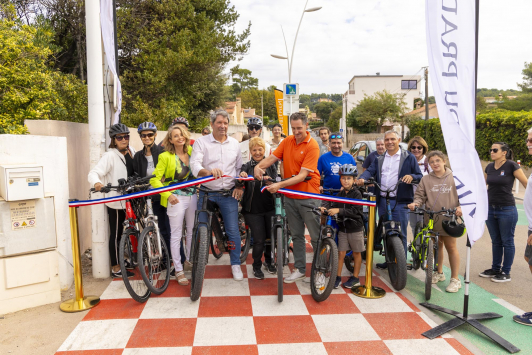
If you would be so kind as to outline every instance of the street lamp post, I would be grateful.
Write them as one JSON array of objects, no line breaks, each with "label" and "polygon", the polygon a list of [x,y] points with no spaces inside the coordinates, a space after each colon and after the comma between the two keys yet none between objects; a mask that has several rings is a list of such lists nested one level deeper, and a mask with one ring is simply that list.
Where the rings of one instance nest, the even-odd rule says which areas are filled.
[{"label": "street lamp post", "polygon": [[[287,60],[288,68],[288,79],[289,77],[288,83],[292,82],[291,76],[295,50],[295,46],[296,44],[299,31],[305,12],[314,12],[319,10],[323,7],[315,7],[307,9],[308,0],[307,0],[303,11],[300,20],[296,33],[293,45],[292,52],[291,56],[289,57],[286,39],[283,28],[281,27],[283,35],[284,43],[285,41],[286,56],[271,54],[271,56],[277,59]],[[292,114],[292,108],[290,104],[290,109],[288,117]],[[288,125],[288,130],[290,135],[290,125]]]}]

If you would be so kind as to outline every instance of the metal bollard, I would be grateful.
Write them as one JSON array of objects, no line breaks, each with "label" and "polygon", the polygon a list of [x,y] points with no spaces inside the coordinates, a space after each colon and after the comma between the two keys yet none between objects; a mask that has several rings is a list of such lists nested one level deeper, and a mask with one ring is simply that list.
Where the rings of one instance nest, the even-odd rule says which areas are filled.
[{"label": "metal bollard", "polygon": [[69,207],[70,223],[74,272],[75,292],[75,298],[67,300],[61,303],[60,306],[61,311],[70,313],[84,311],[92,308],[100,302],[100,298],[95,296],[84,296],[83,289],[81,260],[80,256],[79,237],[77,211],[77,207]]},{"label": "metal bollard", "polygon": [[[350,291],[355,295],[359,297],[373,299],[385,297],[386,291],[381,288],[372,286],[373,255],[374,249],[374,240],[376,216],[376,207],[369,207],[368,233],[366,247],[366,268],[365,285],[355,286]],[[374,195],[370,197],[370,201],[376,201],[376,197]]]}]

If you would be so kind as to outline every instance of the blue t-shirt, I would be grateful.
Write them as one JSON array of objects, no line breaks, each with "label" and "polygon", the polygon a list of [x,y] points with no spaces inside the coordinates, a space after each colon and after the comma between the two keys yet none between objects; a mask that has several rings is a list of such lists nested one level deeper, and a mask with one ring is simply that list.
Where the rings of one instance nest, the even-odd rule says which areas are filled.
[{"label": "blue t-shirt", "polygon": [[345,164],[357,165],[352,155],[351,155],[342,151],[342,155],[339,157],[333,155],[332,152],[328,152],[320,157],[318,161],[318,170],[323,177],[323,189],[340,189],[341,187],[339,172],[340,167]]}]

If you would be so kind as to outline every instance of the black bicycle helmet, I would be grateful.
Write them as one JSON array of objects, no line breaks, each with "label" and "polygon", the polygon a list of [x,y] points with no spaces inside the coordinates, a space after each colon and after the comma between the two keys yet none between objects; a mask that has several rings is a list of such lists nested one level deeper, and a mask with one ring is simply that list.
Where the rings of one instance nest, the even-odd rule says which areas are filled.
[{"label": "black bicycle helmet", "polygon": [[129,128],[125,125],[121,123],[119,123],[111,126],[109,130],[109,134],[110,138],[112,138],[116,136],[118,134],[127,133],[129,134],[130,133]]},{"label": "black bicycle helmet", "polygon": [[138,134],[139,134],[144,131],[148,130],[150,131],[157,132],[157,128],[154,123],[150,122],[144,122],[140,124],[138,128]]},{"label": "black bicycle helmet", "polygon": [[357,168],[355,165],[349,164],[345,164],[341,166],[339,170],[339,175],[342,176],[344,175],[356,177],[358,174]]},{"label": "black bicycle helmet", "polygon": [[453,218],[454,219],[448,220],[443,220],[442,225],[444,230],[449,236],[457,238],[462,236],[464,234],[465,230],[465,226],[464,222],[458,223],[458,221]]},{"label": "black bicycle helmet", "polygon": [[172,126],[179,123],[184,124],[187,128],[189,127],[189,123],[187,119],[181,116],[176,118],[172,121]]},{"label": "black bicycle helmet", "polygon": [[249,118],[247,124],[248,127],[254,125],[260,126],[261,128],[263,127],[263,123],[261,119],[262,118],[255,117],[251,117],[253,118]]}]

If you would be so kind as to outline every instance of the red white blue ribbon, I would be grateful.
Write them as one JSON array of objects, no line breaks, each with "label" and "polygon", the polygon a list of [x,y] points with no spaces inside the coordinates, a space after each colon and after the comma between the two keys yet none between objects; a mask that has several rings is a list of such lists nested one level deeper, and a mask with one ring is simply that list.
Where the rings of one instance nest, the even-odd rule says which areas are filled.
[{"label": "red white blue ribbon", "polygon": [[[175,190],[182,189],[205,183],[216,180],[212,175],[204,177],[180,183],[163,187],[128,194],[105,198],[91,200],[75,201],[69,201],[69,207],[76,207],[87,206],[120,201],[137,198],[159,194],[165,192],[170,192]],[[232,177],[232,178],[243,181],[253,181],[254,179],[251,175],[245,178],[241,177]],[[228,178],[232,176],[224,175],[222,177]]]},{"label": "red white blue ribbon", "polygon": [[[373,207],[376,207],[376,201],[361,200],[335,196],[318,194],[307,192],[303,192],[289,189],[281,188],[277,192],[285,195],[289,197],[295,196],[300,197],[311,199],[316,199],[326,201],[341,203],[357,205]],[[266,186],[261,189],[261,193],[268,187]]]}]

